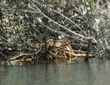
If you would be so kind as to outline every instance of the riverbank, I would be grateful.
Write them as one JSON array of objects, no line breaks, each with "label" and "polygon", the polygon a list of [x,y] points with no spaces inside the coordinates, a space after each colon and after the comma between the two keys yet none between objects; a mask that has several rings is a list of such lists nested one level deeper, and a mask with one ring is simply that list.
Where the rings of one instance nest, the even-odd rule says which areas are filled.
[{"label": "riverbank", "polygon": [[[78,44],[75,44],[73,45],[72,41],[68,40],[68,38],[62,37],[62,40],[59,40],[55,42],[51,39],[52,40],[46,43],[47,44],[43,43],[43,44],[40,52],[36,55],[37,54],[33,51],[30,52],[32,53],[27,52],[27,51],[25,48],[24,50],[19,52],[19,54],[17,54],[9,58],[10,59],[4,59],[7,60],[8,64],[10,61],[10,64],[14,62],[21,62],[22,64],[27,62],[33,64],[37,63],[35,62],[43,63],[47,63],[52,61],[53,62],[59,61],[60,62],[64,61],[65,62],[69,62],[73,61],[77,59],[81,59],[87,57],[87,52],[88,54],[87,47],[88,46],[83,46],[82,45],[83,49],[78,49],[80,48],[76,45]],[[37,50],[40,49],[41,44],[38,44],[31,41],[27,41],[27,44],[31,45],[31,49],[32,47],[36,48],[33,50]],[[93,54],[90,50],[88,57],[88,58],[92,57],[91,58],[95,56]]]}]

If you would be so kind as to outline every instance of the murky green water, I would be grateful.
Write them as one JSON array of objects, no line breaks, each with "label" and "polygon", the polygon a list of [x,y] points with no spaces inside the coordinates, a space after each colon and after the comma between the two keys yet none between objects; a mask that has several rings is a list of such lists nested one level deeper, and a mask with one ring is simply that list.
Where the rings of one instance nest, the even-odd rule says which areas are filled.
[{"label": "murky green water", "polygon": [[0,85],[110,85],[110,61],[107,61],[101,64],[99,60],[92,59],[94,60],[90,60],[90,63],[88,64],[83,61],[77,61],[77,63],[69,63],[52,64],[41,64],[30,66],[32,65],[26,66],[5,66],[7,67],[1,66],[0,69]]}]

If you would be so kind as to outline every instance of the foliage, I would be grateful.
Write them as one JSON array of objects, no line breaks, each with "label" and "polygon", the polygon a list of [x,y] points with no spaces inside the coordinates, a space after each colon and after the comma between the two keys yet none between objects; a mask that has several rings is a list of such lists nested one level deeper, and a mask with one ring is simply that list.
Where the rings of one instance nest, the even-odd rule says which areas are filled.
[{"label": "foliage", "polygon": [[[100,6],[99,4],[99,8],[97,8],[97,4],[101,3],[96,0],[45,0],[3,0],[0,5],[1,11],[0,11],[2,15],[1,16],[1,21],[2,23],[0,31],[0,39],[1,39],[0,43],[3,47],[0,48],[1,52],[5,50],[15,50],[20,51],[24,50],[27,41],[30,40],[34,42],[39,43],[44,42],[43,38],[47,37],[47,40],[52,39],[57,39],[59,35],[63,35],[66,37],[67,37],[72,40],[73,44],[74,43],[78,42],[78,44],[87,44],[88,42],[88,38],[91,37],[93,38],[93,42],[96,41],[101,45],[97,44],[98,49],[96,48],[92,49],[92,50],[94,53],[96,49],[97,50],[95,54],[100,54],[101,51],[109,50],[108,45],[110,38],[108,30],[108,28],[105,23],[108,23],[109,20],[107,16],[107,12],[97,11],[100,7],[103,7],[105,11],[109,9],[104,8],[105,3],[104,3]],[[95,24],[95,20],[97,19],[101,20],[99,21],[100,23]],[[79,50],[81,50],[83,46],[81,47],[80,45]],[[36,50],[32,49],[35,51],[36,54],[38,50]],[[104,25],[102,26],[101,21]],[[103,28],[104,28],[104,33],[103,31],[102,27]],[[103,43],[107,43],[105,44],[102,46]],[[95,25],[99,25],[100,26],[95,26]],[[101,37],[104,36],[106,37]],[[30,51],[32,50],[31,48]]]}]

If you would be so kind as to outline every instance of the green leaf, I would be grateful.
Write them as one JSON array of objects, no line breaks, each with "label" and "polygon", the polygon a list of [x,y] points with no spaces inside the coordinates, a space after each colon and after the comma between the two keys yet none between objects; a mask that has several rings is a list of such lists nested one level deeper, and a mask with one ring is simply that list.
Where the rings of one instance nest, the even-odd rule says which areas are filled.
[{"label": "green leaf", "polygon": [[9,4],[6,4],[6,6],[9,6]]},{"label": "green leaf", "polygon": [[56,28],[56,30],[59,30],[59,28]]}]

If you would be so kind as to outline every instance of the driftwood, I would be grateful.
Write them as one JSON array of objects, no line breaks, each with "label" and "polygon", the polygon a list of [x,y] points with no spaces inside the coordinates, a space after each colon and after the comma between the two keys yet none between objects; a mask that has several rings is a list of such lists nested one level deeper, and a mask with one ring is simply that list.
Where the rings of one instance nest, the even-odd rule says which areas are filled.
[{"label": "driftwood", "polygon": [[[68,39],[67,38],[62,40],[55,42],[57,43],[51,42],[47,42],[47,47],[48,51],[49,51],[49,56],[48,57],[52,60],[55,58],[59,59],[74,60],[78,58],[79,57],[86,57],[86,55],[87,51],[73,50],[73,48],[71,46],[71,41],[67,41]],[[34,57],[36,56],[30,55],[30,58],[29,55],[25,55],[25,52],[24,51],[20,53],[21,54],[16,55],[9,59],[12,61],[26,62],[31,61],[31,62],[36,60],[38,58]],[[43,57],[41,56],[47,57],[45,55],[41,53],[42,54],[38,55],[40,60],[42,60]],[[42,51],[46,52],[45,51],[46,47],[45,49],[45,42],[43,45]],[[93,54],[91,53],[87,56],[89,57],[93,57]],[[34,43],[34,47],[35,46],[37,45],[38,48],[35,49],[37,50],[39,48],[38,45]],[[30,41],[31,45],[32,46],[33,46],[33,42],[31,43]],[[54,48],[52,49],[54,50],[50,49],[50,51],[49,48]]]}]

